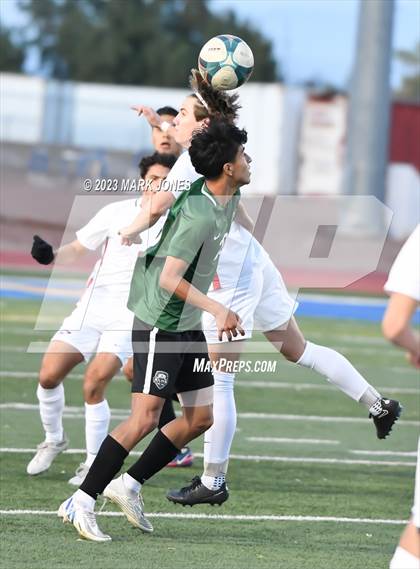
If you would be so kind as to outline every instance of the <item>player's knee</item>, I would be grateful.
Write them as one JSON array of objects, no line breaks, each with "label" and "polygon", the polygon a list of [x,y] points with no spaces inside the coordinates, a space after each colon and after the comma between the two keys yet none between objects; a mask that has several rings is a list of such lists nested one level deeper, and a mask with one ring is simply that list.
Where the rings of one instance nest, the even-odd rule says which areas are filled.
[{"label": "player's knee", "polygon": [[94,404],[102,401],[106,386],[106,381],[94,380],[90,379],[85,381],[83,385],[83,390],[84,400],[89,404]]},{"label": "player's knee", "polygon": [[85,375],[83,386],[83,392],[86,403],[96,403],[98,399],[102,400],[106,387],[109,380],[109,374],[102,372],[100,368],[95,367],[93,368],[88,368]]},{"label": "player's knee", "polygon": [[213,416],[211,412],[196,418],[193,422],[191,426],[192,435],[195,437],[199,436],[209,429],[213,424]]},{"label": "player's knee", "polygon": [[48,366],[42,366],[39,373],[39,384],[45,389],[52,389],[58,386],[63,379],[56,368]]}]

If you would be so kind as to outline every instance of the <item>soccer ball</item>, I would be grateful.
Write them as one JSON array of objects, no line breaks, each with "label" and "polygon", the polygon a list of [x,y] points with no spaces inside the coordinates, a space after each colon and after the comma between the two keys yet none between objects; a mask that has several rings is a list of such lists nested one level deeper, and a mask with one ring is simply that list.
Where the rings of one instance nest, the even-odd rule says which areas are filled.
[{"label": "soccer ball", "polygon": [[211,38],[201,49],[198,60],[198,66],[202,77],[210,83],[212,87],[218,90],[230,90],[238,87],[244,84],[249,78],[253,70],[254,62],[253,52],[250,48],[243,40],[236,36],[225,34]]}]

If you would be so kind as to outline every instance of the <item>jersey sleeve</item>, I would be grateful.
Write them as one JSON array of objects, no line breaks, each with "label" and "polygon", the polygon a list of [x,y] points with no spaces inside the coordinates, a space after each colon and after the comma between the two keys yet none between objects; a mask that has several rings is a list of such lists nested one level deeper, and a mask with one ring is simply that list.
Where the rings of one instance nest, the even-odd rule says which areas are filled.
[{"label": "jersey sleeve", "polygon": [[103,208],[83,227],[76,232],[76,237],[81,244],[88,249],[95,250],[103,243],[108,235],[111,224],[115,214],[115,209],[114,204],[109,204]]},{"label": "jersey sleeve", "polygon": [[186,263],[191,264],[202,246],[210,236],[213,228],[213,223],[211,219],[201,216],[193,215],[189,208],[183,208],[179,215],[174,227],[170,241],[167,247],[167,255],[184,260]]},{"label": "jersey sleeve", "polygon": [[196,172],[191,162],[188,152],[186,150],[178,159],[169,173],[166,179],[166,184],[176,200],[181,195],[183,191],[187,191],[192,183],[202,176]]}]

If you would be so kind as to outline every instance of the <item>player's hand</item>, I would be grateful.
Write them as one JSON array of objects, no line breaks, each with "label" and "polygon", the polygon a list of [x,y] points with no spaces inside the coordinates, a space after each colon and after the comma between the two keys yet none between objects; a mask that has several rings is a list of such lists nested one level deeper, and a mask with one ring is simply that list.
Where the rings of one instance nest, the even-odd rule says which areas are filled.
[{"label": "player's hand", "polygon": [[118,233],[121,237],[121,244],[123,245],[130,246],[134,244],[141,244],[142,240],[139,234],[131,230],[130,226],[127,226],[118,231]]},{"label": "player's hand", "polygon": [[245,332],[241,325],[241,319],[238,314],[232,311],[221,305],[221,307],[214,315],[216,320],[216,324],[218,331],[218,337],[219,341],[223,341],[223,333],[225,333],[227,337],[228,341],[232,341],[232,337],[238,337],[238,331],[240,335],[244,336]]},{"label": "player's hand", "polygon": [[45,265],[51,264],[54,260],[55,255],[54,254],[52,246],[47,242],[37,235],[33,235],[33,243],[31,251],[31,256],[39,263]]},{"label": "player's hand", "polygon": [[151,127],[160,127],[162,121],[161,117],[157,114],[155,110],[149,107],[142,105],[132,106],[131,109],[137,112],[138,116],[143,115],[149,123]]}]

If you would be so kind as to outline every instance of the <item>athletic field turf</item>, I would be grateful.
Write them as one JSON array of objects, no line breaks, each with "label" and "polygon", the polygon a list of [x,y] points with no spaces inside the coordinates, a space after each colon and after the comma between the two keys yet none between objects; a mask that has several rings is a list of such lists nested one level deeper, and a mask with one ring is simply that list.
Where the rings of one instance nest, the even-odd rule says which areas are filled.
[{"label": "athletic field turf", "polygon": [[[265,358],[276,362],[276,373],[241,373],[237,379],[238,430],[233,446],[229,472],[230,500],[220,508],[203,506],[186,509],[169,503],[164,496],[168,488],[179,487],[201,472],[202,438],[191,443],[197,455],[194,467],[185,469],[165,469],[149,482],[144,489],[145,506],[156,531],[147,536],[132,528],[113,506],[108,504],[99,519],[100,528],[114,537],[111,543],[97,544],[79,540],[73,527],[61,523],[55,513],[60,503],[73,492],[67,481],[83,458],[84,436],[81,365],[66,382],[65,430],[69,436],[71,450],[57,458],[49,472],[37,477],[26,476],[26,465],[42,437],[35,396],[40,355],[25,353],[32,340],[48,340],[51,332],[33,334],[33,326],[41,301],[3,298],[2,302],[1,359],[1,478],[2,564],[4,568],[110,568],[257,569],[369,569],[386,568],[411,507],[414,482],[416,440],[419,429],[419,376],[405,361],[403,354],[382,340],[378,323],[353,320],[300,318],[301,326],[309,339],[341,350],[382,393],[401,400],[405,412],[387,441],[377,441],[373,425],[367,418],[365,409],[339,392],[318,375],[284,362],[267,343],[266,354],[248,354],[245,359]],[[109,387],[108,398],[113,411],[112,426],[127,415],[130,399],[129,384],[119,376]]]}]

